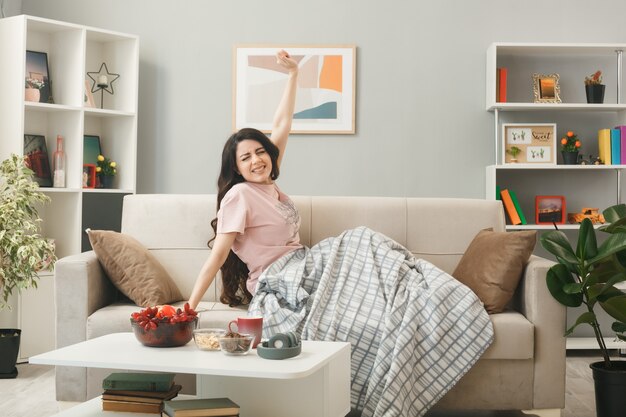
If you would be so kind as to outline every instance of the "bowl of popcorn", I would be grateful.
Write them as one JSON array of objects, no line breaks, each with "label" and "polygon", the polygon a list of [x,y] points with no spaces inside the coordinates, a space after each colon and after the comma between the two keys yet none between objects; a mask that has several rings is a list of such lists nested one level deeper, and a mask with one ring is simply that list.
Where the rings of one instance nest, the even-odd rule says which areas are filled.
[{"label": "bowl of popcorn", "polygon": [[209,351],[219,351],[220,347],[219,338],[225,335],[226,331],[224,329],[214,328],[202,328],[193,330],[193,337],[194,341],[199,349]]},{"label": "bowl of popcorn", "polygon": [[229,331],[218,338],[220,346],[222,352],[228,355],[246,355],[250,352],[255,336],[247,334],[241,334],[234,332]]}]

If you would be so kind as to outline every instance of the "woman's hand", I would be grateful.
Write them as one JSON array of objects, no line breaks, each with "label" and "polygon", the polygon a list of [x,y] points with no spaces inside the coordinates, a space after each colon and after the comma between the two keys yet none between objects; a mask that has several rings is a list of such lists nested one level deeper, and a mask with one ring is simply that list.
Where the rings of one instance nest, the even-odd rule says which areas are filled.
[{"label": "woman's hand", "polygon": [[284,50],[281,50],[276,53],[277,63],[288,70],[290,74],[298,71],[298,63],[294,59],[290,57],[289,53]]}]

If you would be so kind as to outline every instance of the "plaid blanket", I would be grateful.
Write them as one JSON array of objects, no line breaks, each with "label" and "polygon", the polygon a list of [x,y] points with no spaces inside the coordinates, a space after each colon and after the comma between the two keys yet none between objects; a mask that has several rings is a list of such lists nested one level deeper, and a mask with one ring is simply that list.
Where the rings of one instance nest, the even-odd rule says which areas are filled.
[{"label": "plaid blanket", "polygon": [[491,322],[482,304],[473,292],[449,275],[428,262],[414,257],[410,252],[392,239],[361,226],[325,240],[312,247],[295,251],[274,262],[260,277],[256,293],[249,307],[249,313],[264,316],[263,338],[268,338],[279,332],[296,331],[306,340],[346,341],[351,343],[351,407],[363,411],[362,416],[422,416],[468,371],[492,342],[493,332]]}]

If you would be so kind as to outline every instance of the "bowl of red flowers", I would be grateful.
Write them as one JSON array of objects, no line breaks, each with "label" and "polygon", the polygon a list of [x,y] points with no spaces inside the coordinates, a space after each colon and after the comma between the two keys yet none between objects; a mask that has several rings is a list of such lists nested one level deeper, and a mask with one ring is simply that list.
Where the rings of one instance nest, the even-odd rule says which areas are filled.
[{"label": "bowl of red flowers", "polygon": [[197,313],[186,303],[182,309],[168,305],[149,307],[137,312],[132,313],[130,320],[133,331],[138,341],[146,346],[155,347],[171,347],[182,346],[188,343],[193,337],[193,331],[198,323]]}]

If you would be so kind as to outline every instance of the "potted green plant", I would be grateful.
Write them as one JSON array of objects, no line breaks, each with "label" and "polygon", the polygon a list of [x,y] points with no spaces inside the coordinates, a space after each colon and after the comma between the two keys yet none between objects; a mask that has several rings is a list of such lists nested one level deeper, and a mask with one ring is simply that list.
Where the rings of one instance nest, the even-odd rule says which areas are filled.
[{"label": "potted green plant", "polygon": [[626,280],[626,205],[622,204],[610,207],[603,211],[605,219],[609,224],[598,229],[609,234],[601,246],[597,244],[594,226],[589,219],[584,219],[580,226],[576,249],[572,248],[565,234],[559,230],[549,231],[543,234],[540,239],[541,245],[556,257],[557,263],[549,269],[546,279],[549,291],[558,302],[568,307],[578,307],[584,305],[586,311],[579,316],[573,326],[566,330],[566,335],[571,334],[576,327],[582,324],[591,325],[604,361],[592,363],[591,367],[594,374],[597,417],[623,416],[626,408],[626,361],[617,361],[611,360],[595,311],[598,305],[615,320],[611,327],[619,339],[626,341],[626,293],[615,285]]},{"label": "potted green plant", "polygon": [[516,160],[517,155],[521,152],[521,149],[520,148],[516,146],[513,146],[505,151],[508,153],[512,156],[512,160],[511,158],[510,162],[517,162],[517,158]]},{"label": "potted green plant", "polygon": [[114,176],[117,174],[117,165],[115,161],[112,161],[108,158],[102,155],[98,155],[97,160],[96,173],[98,176],[101,188],[111,188],[112,186]]},{"label": "potted green plant", "polygon": [[573,165],[577,164],[579,152],[579,150],[582,144],[575,133],[572,131],[568,131],[565,136],[561,139],[561,152],[563,159],[564,164],[569,165]]},{"label": "potted green plant", "polygon": [[[25,159],[16,155],[12,155],[0,164],[0,286],[1,290],[0,309],[10,308],[9,298],[12,294],[28,288],[37,288],[38,272],[51,268],[56,260],[54,252],[54,243],[39,234],[41,220],[38,215],[37,205],[49,201],[49,197],[38,191],[38,184],[31,179],[33,173],[26,165]],[[21,329],[0,329],[0,377],[14,377],[18,374],[15,366],[18,354]]]},{"label": "potted green plant", "polygon": [[595,73],[589,76],[585,77],[584,83],[586,92],[587,102],[593,104],[599,104],[603,103],[604,94],[605,90],[605,86],[602,82],[602,71],[598,70]]}]

